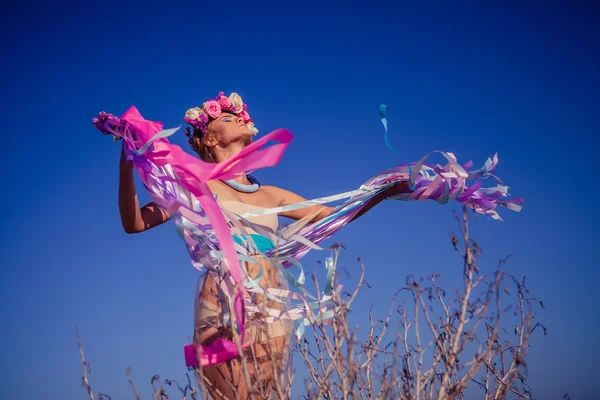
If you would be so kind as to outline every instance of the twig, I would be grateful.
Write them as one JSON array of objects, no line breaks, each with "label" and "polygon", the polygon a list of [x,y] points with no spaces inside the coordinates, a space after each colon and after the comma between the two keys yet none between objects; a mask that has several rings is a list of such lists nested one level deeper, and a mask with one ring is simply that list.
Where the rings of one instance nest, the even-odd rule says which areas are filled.
[{"label": "twig", "polygon": [[[94,396],[90,385],[88,379],[87,374],[87,370],[91,368],[91,365],[87,362],[85,360],[83,348],[81,338],[79,332],[78,327],[76,327],[76,334],[78,339],[78,343],[81,360],[83,372],[82,382],[83,386],[85,386],[89,396],[90,400],[94,400]],[[91,369],[90,372],[91,374]]]},{"label": "twig", "polygon": [[134,392],[136,400],[140,400],[140,396],[137,390],[131,377],[131,370],[129,367],[126,369],[126,373],[128,380],[128,381],[132,388]]}]

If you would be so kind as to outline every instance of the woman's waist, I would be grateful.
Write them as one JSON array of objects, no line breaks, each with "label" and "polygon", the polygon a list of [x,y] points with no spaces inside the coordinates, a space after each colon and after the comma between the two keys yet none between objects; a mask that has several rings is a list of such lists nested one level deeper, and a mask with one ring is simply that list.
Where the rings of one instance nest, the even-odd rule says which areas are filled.
[{"label": "woman's waist", "polygon": [[233,233],[233,238],[235,242],[242,246],[249,246],[253,242],[257,250],[263,253],[275,249],[275,244],[268,238],[264,236],[257,233],[251,232],[247,234]]}]

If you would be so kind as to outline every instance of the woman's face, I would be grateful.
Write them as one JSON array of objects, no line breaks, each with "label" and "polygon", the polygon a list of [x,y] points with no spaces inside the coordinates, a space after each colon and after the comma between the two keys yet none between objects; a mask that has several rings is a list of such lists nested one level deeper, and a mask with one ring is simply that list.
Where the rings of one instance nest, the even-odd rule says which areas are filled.
[{"label": "woman's face", "polygon": [[228,144],[241,141],[247,146],[252,140],[252,135],[243,118],[234,114],[224,113],[209,123],[208,130],[221,147],[227,147]]}]

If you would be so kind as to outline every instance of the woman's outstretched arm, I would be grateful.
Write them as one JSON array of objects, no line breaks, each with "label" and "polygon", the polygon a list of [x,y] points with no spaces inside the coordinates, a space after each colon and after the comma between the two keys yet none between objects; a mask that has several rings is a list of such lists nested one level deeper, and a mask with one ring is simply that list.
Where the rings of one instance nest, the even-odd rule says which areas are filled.
[{"label": "woman's outstretched arm", "polygon": [[118,201],[122,225],[126,233],[138,233],[150,229],[163,223],[170,219],[170,215],[156,204],[152,202],[140,208],[134,180],[133,165],[126,161],[123,147],[122,147],[120,163]]},{"label": "woman's outstretched arm", "polygon": [[[330,215],[335,207],[320,205],[316,205],[281,213],[278,215],[295,220],[301,219],[311,214],[315,215],[310,222],[316,222]],[[354,216],[350,222],[355,220],[370,210],[386,198],[397,194],[409,192],[410,190],[407,182],[399,182],[382,192],[371,198],[367,204]],[[269,186],[268,189],[271,195],[275,196],[279,201],[279,205],[283,206],[301,202],[307,199],[293,192],[280,188]]]}]

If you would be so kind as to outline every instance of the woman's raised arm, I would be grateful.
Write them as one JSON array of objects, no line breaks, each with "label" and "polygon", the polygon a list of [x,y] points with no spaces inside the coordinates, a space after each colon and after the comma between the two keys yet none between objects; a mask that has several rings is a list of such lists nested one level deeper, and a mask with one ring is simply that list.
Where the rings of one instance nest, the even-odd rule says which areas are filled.
[{"label": "woman's raised arm", "polygon": [[170,215],[156,204],[151,202],[140,208],[134,180],[133,170],[134,166],[126,161],[124,150],[122,146],[120,162],[118,201],[122,225],[126,233],[138,233],[150,229],[163,223],[170,219]]}]

